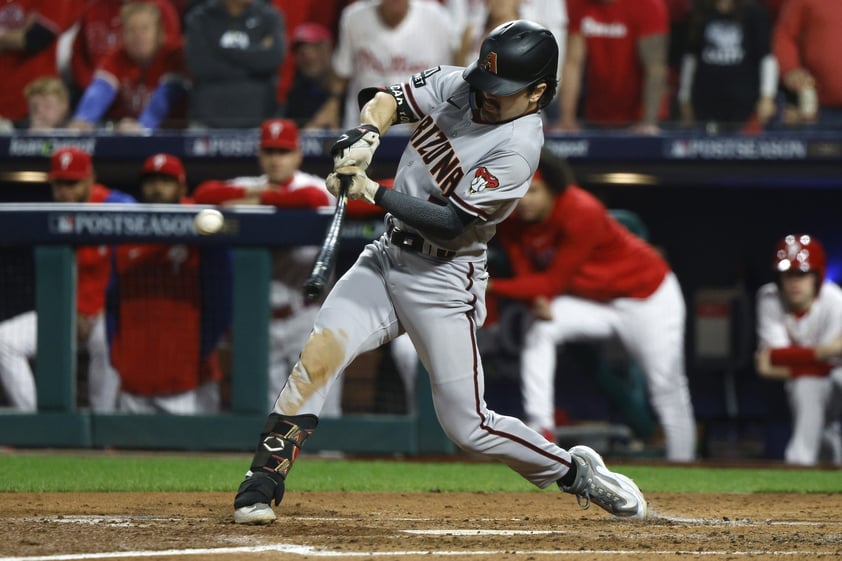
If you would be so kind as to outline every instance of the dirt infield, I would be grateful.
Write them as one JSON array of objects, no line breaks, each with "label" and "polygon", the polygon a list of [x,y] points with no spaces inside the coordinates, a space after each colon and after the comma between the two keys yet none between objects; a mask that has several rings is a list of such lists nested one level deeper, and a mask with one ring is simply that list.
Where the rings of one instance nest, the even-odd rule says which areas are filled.
[{"label": "dirt infield", "polygon": [[517,560],[565,559],[576,560],[673,560],[693,558],[773,560],[777,559],[842,559],[842,495],[805,495],[783,494],[748,495],[656,494],[649,496],[652,519],[642,522],[613,519],[596,507],[580,511],[575,498],[555,491],[516,493],[434,493],[428,494],[288,493],[279,521],[259,528],[234,525],[231,519],[232,493],[88,493],[0,494],[0,561],[18,559],[67,561],[77,559],[114,559],[246,561],[270,560],[277,561],[328,558],[420,560],[424,559]]}]

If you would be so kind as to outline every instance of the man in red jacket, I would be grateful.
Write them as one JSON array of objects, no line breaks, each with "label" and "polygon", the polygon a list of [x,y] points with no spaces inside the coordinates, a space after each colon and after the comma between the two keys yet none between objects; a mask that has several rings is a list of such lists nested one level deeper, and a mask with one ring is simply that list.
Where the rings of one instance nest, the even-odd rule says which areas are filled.
[{"label": "man in red jacket", "polygon": [[789,0],[782,7],[774,29],[773,38],[773,52],[779,63],[781,80],[785,90],[799,100],[798,108],[788,106],[783,116],[785,124],[805,124],[816,123],[826,128],[839,128],[842,124],[842,75],[839,71],[838,54],[842,48],[842,3],[828,0]]},{"label": "man in red jacket", "polygon": [[659,253],[642,239],[634,235],[609,215],[602,203],[572,182],[564,162],[544,148],[541,157],[539,170],[513,216],[501,225],[498,234],[515,274],[515,278],[494,280],[488,287],[491,294],[529,302],[535,319],[525,336],[521,367],[524,407],[528,423],[546,435],[554,430],[554,388],[556,345],[571,341],[618,338],[646,375],[651,403],[661,422],[666,440],[667,459],[675,461],[689,461],[695,458],[695,428],[684,363],[685,304],[677,279]]},{"label": "man in red jacket", "polygon": [[[77,337],[80,344],[86,346],[89,354],[88,381],[90,409],[100,412],[109,412],[115,409],[119,381],[109,363],[103,315],[106,287],[110,273],[110,248],[106,245],[78,246],[76,250],[77,285]],[[0,323],[0,380],[13,407],[25,411],[36,411],[36,384],[28,361],[37,354],[37,316],[33,309]],[[135,200],[127,194],[104,187],[96,182],[91,156],[78,148],[61,148],[52,155],[49,176],[55,203],[131,203]]]},{"label": "man in red jacket", "polygon": [[[231,250],[213,246],[203,247],[175,244],[130,243],[119,246],[114,255],[114,270],[108,290],[108,326],[111,360],[120,377],[121,389],[118,406],[121,411],[135,413],[205,414],[218,412],[220,404],[219,382],[221,374],[216,351],[231,322]],[[142,166],[141,187],[144,202],[156,204],[189,204],[184,167],[176,156],[160,153],[149,157]]]}]

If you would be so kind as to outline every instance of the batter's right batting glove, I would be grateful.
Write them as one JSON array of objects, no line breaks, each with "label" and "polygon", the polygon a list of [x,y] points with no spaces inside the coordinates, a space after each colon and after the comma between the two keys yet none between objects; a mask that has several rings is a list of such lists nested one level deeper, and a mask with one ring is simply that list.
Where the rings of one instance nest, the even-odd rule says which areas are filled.
[{"label": "batter's right batting glove", "polygon": [[380,142],[380,132],[376,126],[369,124],[362,124],[344,132],[336,141],[330,150],[334,160],[334,169],[351,166],[355,166],[363,170],[367,169]]},{"label": "batter's right batting glove", "polygon": [[348,186],[347,196],[352,200],[363,199],[375,205],[375,196],[379,188],[379,184],[370,179],[360,167],[343,167],[328,175],[326,179],[326,187],[334,196],[338,196],[341,184],[344,179]]}]

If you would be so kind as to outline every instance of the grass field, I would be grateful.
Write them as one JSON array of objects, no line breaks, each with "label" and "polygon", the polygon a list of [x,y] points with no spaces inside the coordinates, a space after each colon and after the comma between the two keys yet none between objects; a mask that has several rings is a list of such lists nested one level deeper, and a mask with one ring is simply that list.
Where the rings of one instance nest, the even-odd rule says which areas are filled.
[{"label": "grass field", "polygon": [[[162,454],[54,454],[45,453],[0,454],[0,492],[121,492],[232,491],[239,484],[251,456]],[[372,460],[342,460],[301,457],[287,483],[288,490],[303,491],[413,492],[516,492],[535,490],[532,486],[503,465],[493,463]],[[740,468],[621,464],[615,469],[630,476],[647,492],[716,493],[762,493],[767,492],[842,493],[842,479],[838,470],[775,468]]]}]

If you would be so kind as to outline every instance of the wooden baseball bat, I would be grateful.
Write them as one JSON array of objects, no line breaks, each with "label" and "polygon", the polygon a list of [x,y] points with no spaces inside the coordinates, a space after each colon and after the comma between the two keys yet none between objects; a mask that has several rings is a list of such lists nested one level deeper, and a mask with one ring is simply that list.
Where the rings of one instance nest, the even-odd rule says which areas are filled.
[{"label": "wooden baseball bat", "polygon": [[311,301],[318,300],[323,294],[333,270],[335,263],[345,215],[348,187],[351,180],[351,176],[340,176],[340,189],[337,199],[336,208],[331,222],[326,232],[325,238],[310,274],[304,285],[304,296]]}]

